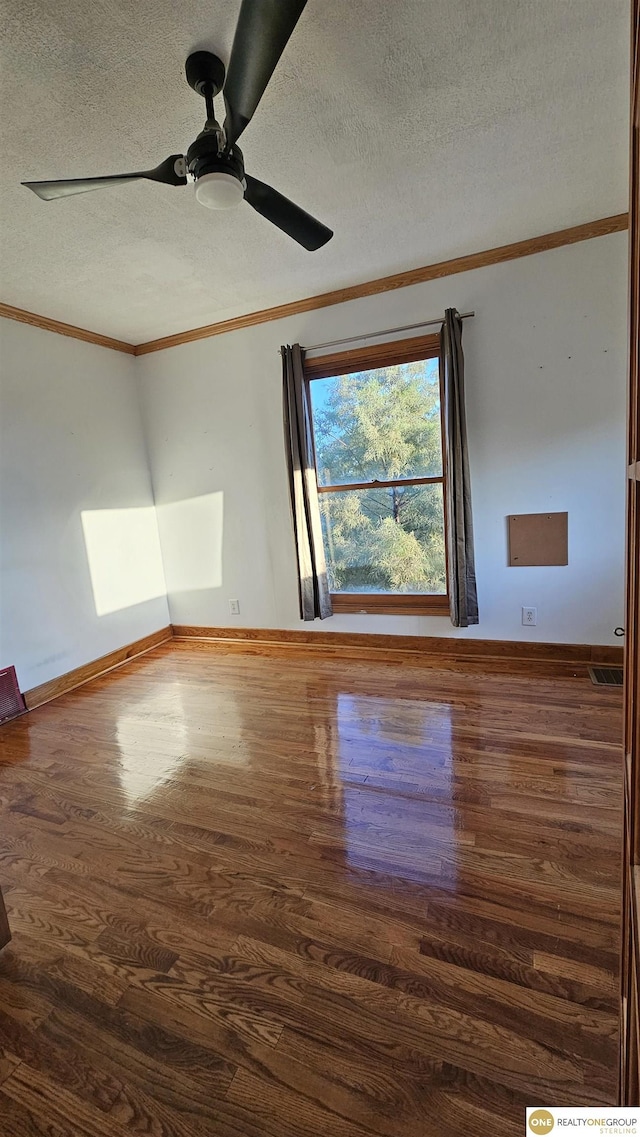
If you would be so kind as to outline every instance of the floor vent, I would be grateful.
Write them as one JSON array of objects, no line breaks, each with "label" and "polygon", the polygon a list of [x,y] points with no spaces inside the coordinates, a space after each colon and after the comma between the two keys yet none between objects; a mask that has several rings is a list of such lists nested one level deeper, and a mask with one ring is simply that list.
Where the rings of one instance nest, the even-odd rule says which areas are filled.
[{"label": "floor vent", "polygon": [[623,667],[596,667],[590,666],[589,671],[591,679],[594,685],[621,687],[623,686]]},{"label": "floor vent", "polygon": [[0,670],[0,724],[20,715],[26,711],[26,705],[19,688],[14,666]]}]

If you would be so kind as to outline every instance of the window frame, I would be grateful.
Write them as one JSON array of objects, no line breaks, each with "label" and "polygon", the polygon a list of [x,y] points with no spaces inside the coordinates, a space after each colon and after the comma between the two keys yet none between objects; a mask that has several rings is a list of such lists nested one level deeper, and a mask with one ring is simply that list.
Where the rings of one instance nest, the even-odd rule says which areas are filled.
[{"label": "window frame", "polygon": [[[439,333],[366,346],[304,360],[304,371],[311,430],[316,487],[319,494],[394,484],[442,484],[445,539],[445,560],[447,592],[443,594],[415,593],[354,593],[332,592],[331,599],[334,614],[352,613],[449,616],[450,612],[450,599],[448,585],[447,448],[444,414],[443,375]],[[440,417],[442,452],[442,476],[410,479],[395,479],[389,482],[352,483],[327,487],[318,485],[317,462],[312,414],[311,383],[317,379],[336,377],[362,371],[433,358],[439,358]]]}]

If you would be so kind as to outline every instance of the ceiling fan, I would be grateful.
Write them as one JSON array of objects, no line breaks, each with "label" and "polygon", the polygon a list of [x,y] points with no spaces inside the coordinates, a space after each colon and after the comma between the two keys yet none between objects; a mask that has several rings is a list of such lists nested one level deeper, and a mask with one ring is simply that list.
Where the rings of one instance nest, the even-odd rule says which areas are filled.
[{"label": "ceiling fan", "polygon": [[[22,182],[45,201],[139,180],[147,180],[174,186],[186,186],[189,174],[195,182],[196,199],[203,205],[213,209],[225,209],[238,205],[243,199],[260,214],[308,250],[316,250],[328,242],[333,235],[330,229],[268,185],[245,173],[243,155],[236,142],[251,120],[288,41],[306,5],[306,0],[242,0],[226,78],[224,65],[218,57],[206,51],[194,52],[186,60],[186,76],[189,86],[205,99],[207,119],[204,128],[184,155],[173,154],[154,169],[94,178]],[[216,121],[213,99],[222,89],[226,110],[224,128]]]}]

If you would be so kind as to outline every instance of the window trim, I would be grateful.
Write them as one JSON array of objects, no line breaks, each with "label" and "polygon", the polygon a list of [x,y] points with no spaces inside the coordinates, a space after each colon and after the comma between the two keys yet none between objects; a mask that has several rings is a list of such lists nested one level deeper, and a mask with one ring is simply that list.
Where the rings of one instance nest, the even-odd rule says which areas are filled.
[{"label": "window trim", "polygon": [[[314,471],[318,494],[398,484],[442,484],[445,533],[445,562],[448,581],[447,523],[447,459],[444,415],[443,376],[439,333],[367,346],[304,360],[304,369],[310,418],[312,405],[310,385],[313,380],[438,357],[439,361],[440,409],[443,473],[441,477],[402,479],[369,483],[349,483],[344,485],[320,486],[318,482],[314,432],[312,418],[310,423],[314,460]],[[330,593],[334,614],[353,613],[450,616],[450,599],[447,587],[447,594],[389,593]]]}]

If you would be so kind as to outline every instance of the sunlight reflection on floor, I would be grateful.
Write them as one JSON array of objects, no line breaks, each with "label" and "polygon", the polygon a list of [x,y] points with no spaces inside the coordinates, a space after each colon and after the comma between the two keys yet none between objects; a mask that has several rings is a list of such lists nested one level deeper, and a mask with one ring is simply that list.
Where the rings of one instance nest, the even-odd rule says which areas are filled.
[{"label": "sunlight reflection on floor", "polygon": [[[242,723],[236,701],[232,695],[211,688],[206,717],[202,713],[202,690],[191,691],[178,684],[166,684],[155,693],[128,705],[126,711],[117,718],[116,737],[120,752],[118,771],[121,784],[130,808],[163,788],[167,793],[179,770],[181,780],[185,775],[184,764],[192,768],[194,779],[200,766],[210,767],[219,762],[227,766],[246,763],[248,756],[247,748],[242,736]],[[200,707],[199,719],[189,714],[189,703],[191,693]]]},{"label": "sunlight reflection on floor", "polygon": [[[387,872],[404,880],[432,881],[447,889],[454,888],[456,877],[455,850],[460,839],[458,812],[453,801],[454,773],[451,742],[451,707],[441,704],[355,695],[338,694],[338,765],[344,780],[343,808],[346,854],[351,866]],[[417,796],[412,771],[418,784],[428,781],[428,788],[423,797]]]}]

